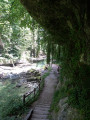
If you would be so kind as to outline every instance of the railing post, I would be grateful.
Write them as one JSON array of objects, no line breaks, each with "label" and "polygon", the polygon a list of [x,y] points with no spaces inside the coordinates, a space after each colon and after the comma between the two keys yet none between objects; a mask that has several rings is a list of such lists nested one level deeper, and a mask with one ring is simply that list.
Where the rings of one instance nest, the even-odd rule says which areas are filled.
[{"label": "railing post", "polygon": [[35,97],[35,93],[36,89],[34,87],[34,99]]},{"label": "railing post", "polygon": [[39,92],[40,90],[40,82],[39,84]]},{"label": "railing post", "polygon": [[[23,103],[25,106],[25,98],[29,96],[28,95],[32,94],[31,93],[33,94],[32,97],[34,97],[35,100],[35,97],[38,91],[40,92],[42,86],[41,82],[43,81],[39,82],[38,87],[33,89],[34,90],[30,93],[30,91],[28,94],[24,94],[23,97]],[[38,88],[39,86],[39,90]]]},{"label": "railing post", "polygon": [[25,106],[25,93],[23,96],[23,103]]}]

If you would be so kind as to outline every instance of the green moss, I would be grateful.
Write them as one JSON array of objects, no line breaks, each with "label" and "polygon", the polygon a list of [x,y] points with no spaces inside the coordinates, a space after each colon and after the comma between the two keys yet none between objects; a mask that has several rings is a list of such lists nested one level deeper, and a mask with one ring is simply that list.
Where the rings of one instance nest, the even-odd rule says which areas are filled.
[{"label": "green moss", "polygon": [[60,108],[59,108],[58,104],[61,98],[62,99],[64,96],[65,98],[67,94],[66,93],[66,88],[65,87],[61,87],[59,90],[55,91],[53,99],[51,106],[50,112],[51,111],[55,110],[53,111],[58,112]]}]

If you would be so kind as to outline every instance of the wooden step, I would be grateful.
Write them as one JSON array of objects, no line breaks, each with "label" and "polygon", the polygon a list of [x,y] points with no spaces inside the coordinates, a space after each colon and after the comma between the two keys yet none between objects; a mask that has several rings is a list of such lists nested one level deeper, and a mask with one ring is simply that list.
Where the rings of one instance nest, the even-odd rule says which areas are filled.
[{"label": "wooden step", "polygon": [[44,107],[42,106],[46,107],[50,107],[50,105],[48,104],[39,104],[35,106],[39,106]]},{"label": "wooden step", "polygon": [[35,107],[35,110],[40,110],[45,111],[49,111],[49,108],[42,107],[44,108],[40,107]]},{"label": "wooden step", "polygon": [[42,119],[38,118],[40,119],[36,118],[31,118],[31,120],[50,120],[48,119]]},{"label": "wooden step", "polygon": [[42,108],[50,108],[50,106],[38,105],[36,105],[35,108],[39,107]]},{"label": "wooden step", "polygon": [[40,105],[51,105],[47,102],[43,103],[44,102],[39,102]]},{"label": "wooden step", "polygon": [[50,106],[51,104],[51,102],[41,103],[43,102],[39,103],[39,105],[43,105]]},{"label": "wooden step", "polygon": [[45,119],[47,119],[48,115],[42,115],[38,114],[34,114],[33,113],[32,118]]},{"label": "wooden step", "polygon": [[34,114],[46,115],[50,113],[47,111],[37,110],[32,111],[34,112]]}]

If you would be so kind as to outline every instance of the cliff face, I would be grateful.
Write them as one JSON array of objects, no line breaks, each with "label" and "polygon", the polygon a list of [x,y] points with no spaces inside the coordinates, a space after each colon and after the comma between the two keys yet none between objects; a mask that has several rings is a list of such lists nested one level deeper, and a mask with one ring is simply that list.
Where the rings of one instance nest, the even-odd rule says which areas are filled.
[{"label": "cliff face", "polygon": [[58,44],[62,44],[67,42],[70,37],[69,35],[70,31],[70,29],[74,29],[77,30],[81,27],[85,27],[85,25],[89,24],[89,20],[90,16],[89,15],[89,6],[88,1],[90,0],[85,1],[85,0],[54,0],[21,0],[22,3],[26,8],[30,14],[32,16],[45,28],[48,30],[57,41]]}]

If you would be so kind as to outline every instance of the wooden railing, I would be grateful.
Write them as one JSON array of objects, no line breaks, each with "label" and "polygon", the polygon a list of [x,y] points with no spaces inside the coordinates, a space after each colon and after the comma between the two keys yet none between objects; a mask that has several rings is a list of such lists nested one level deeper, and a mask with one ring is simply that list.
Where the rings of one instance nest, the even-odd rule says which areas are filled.
[{"label": "wooden railing", "polygon": [[41,81],[36,88],[35,87],[33,91],[30,91],[24,94],[23,97],[23,103],[25,106],[26,100],[25,99],[29,96],[31,96],[31,99],[36,97],[37,92],[41,92],[40,91],[42,87],[43,84],[44,86],[44,80],[41,80]]},{"label": "wooden railing", "polygon": [[33,109],[30,109],[29,113],[27,115],[24,119],[25,120],[30,120],[32,116],[33,112]]}]

